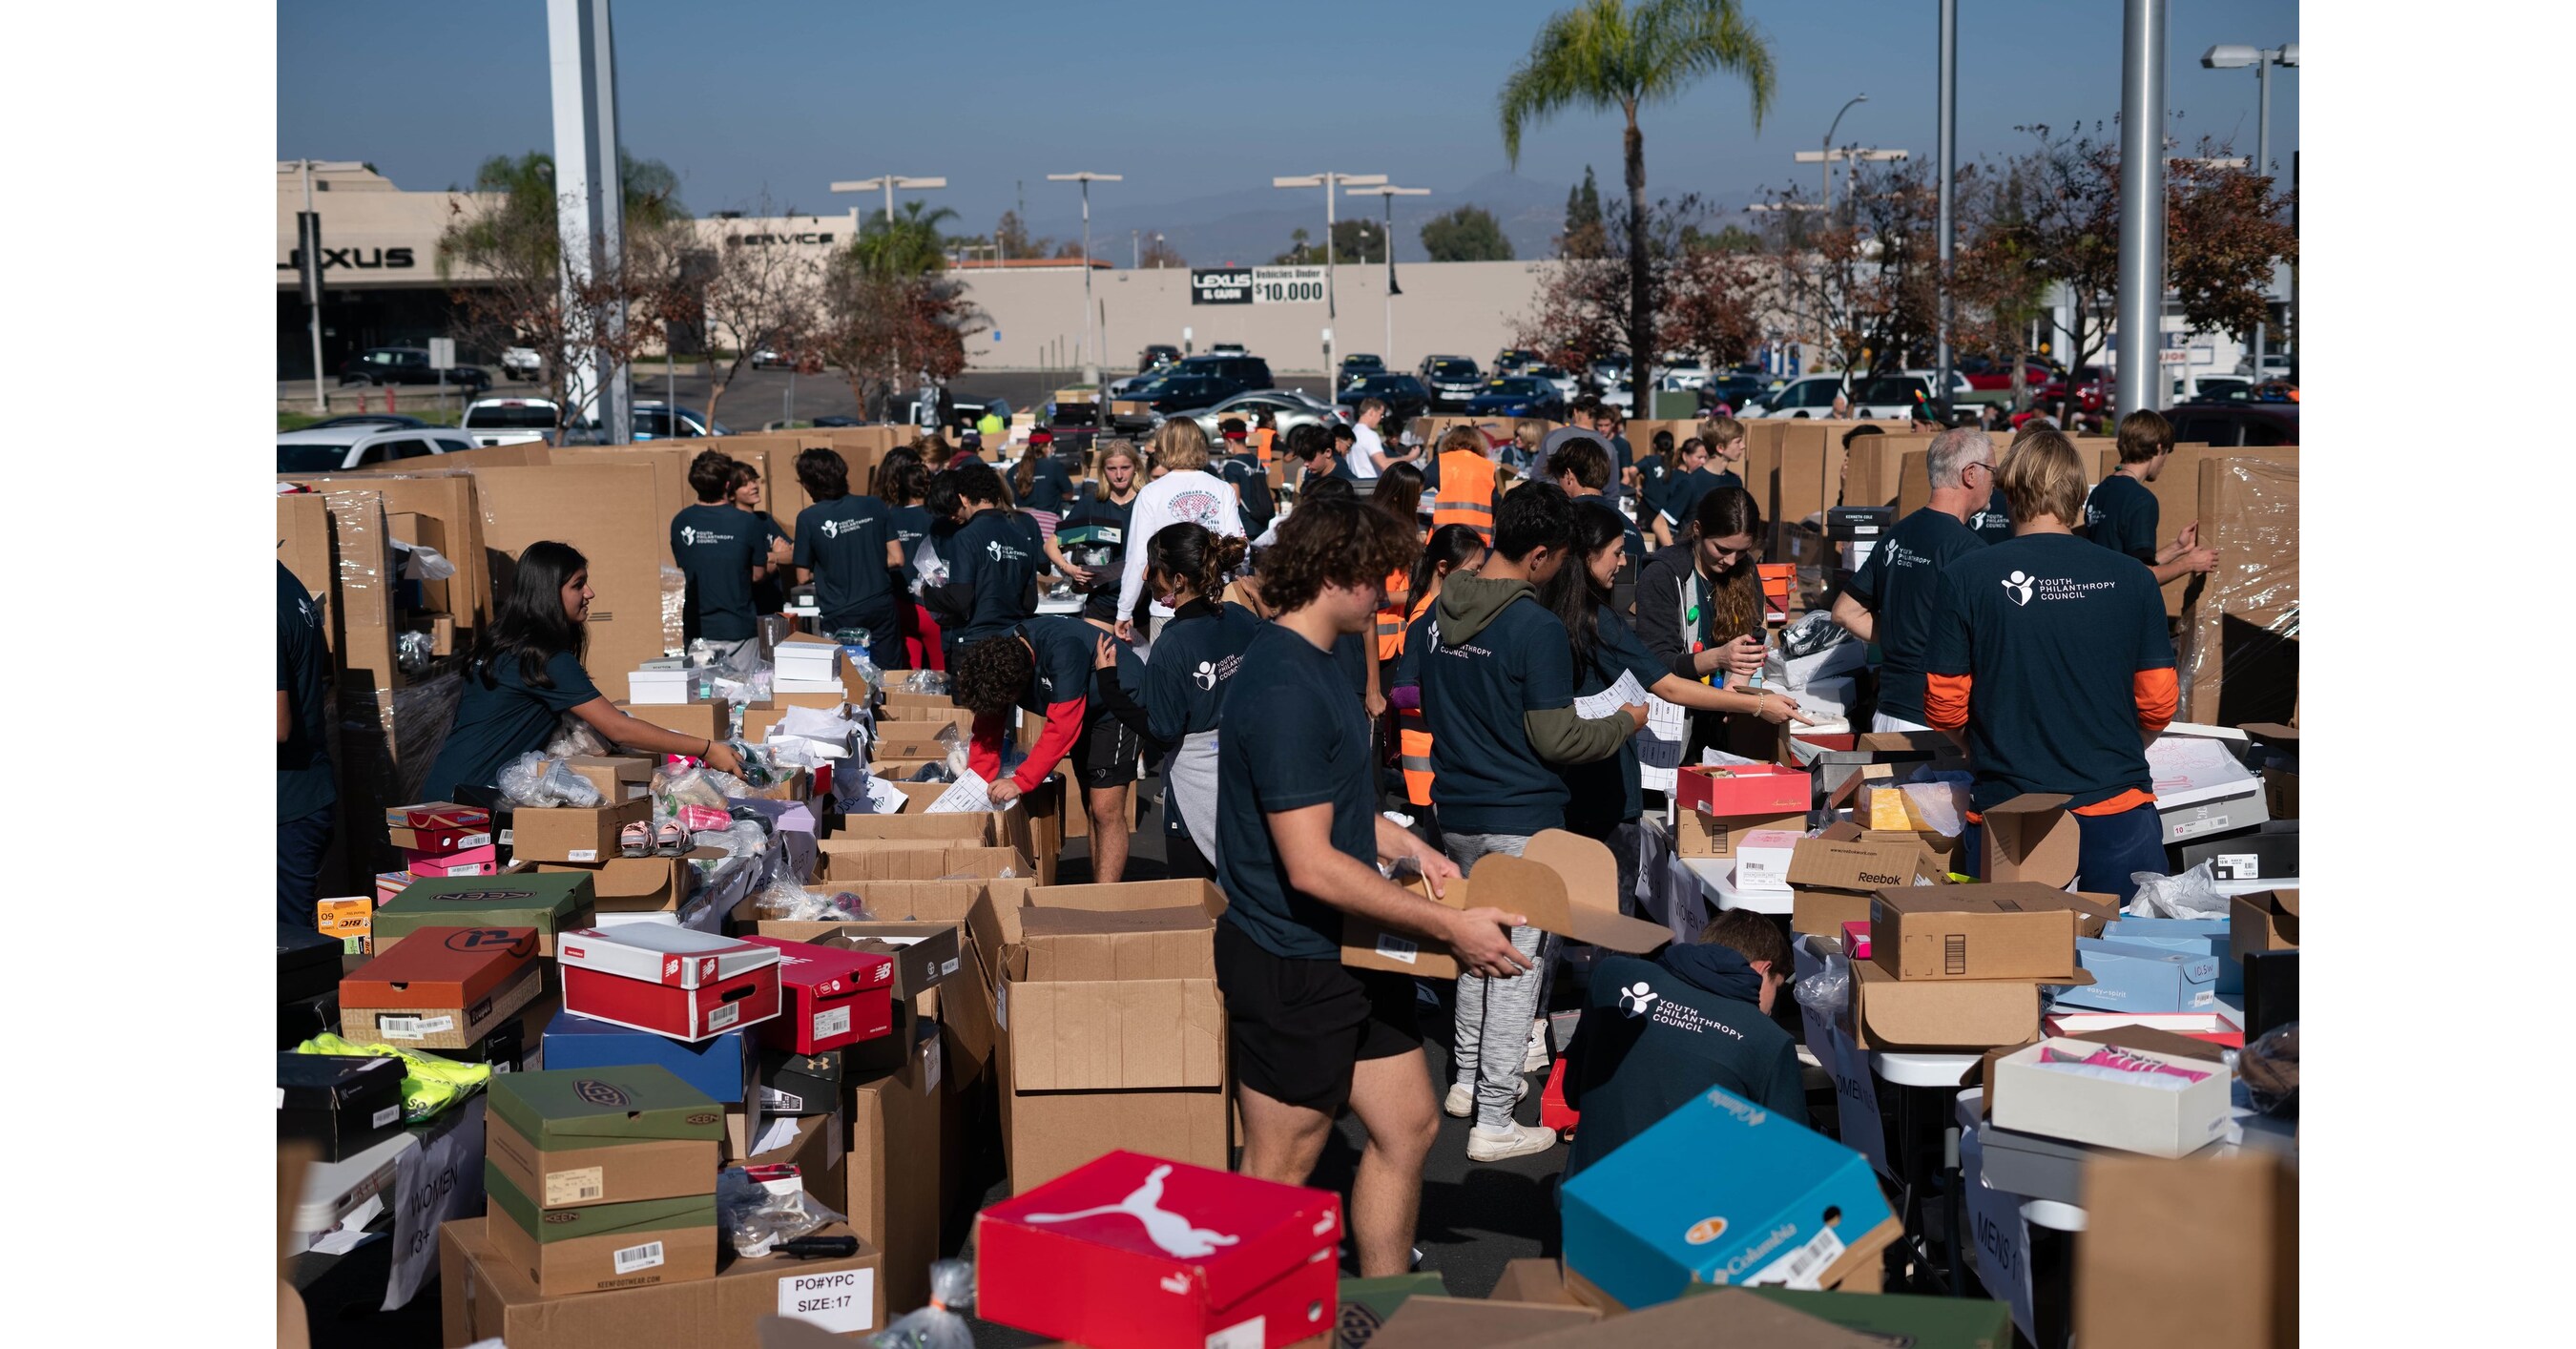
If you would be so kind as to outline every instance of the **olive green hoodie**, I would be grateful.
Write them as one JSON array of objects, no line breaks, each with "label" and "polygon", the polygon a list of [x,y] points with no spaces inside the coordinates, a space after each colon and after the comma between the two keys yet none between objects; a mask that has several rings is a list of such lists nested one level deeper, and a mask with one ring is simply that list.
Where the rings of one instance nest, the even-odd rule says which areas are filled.
[{"label": "olive green hoodie", "polygon": [[[1571,705],[1562,708],[1522,713],[1523,730],[1533,751],[1548,764],[1567,765],[1593,762],[1612,757],[1637,728],[1625,712],[1616,710],[1604,718],[1586,719]],[[1440,641],[1444,644],[1470,643],[1510,604],[1525,597],[1533,604],[1540,603],[1535,586],[1524,580],[1487,579],[1475,571],[1459,570],[1446,578],[1435,606]]]}]

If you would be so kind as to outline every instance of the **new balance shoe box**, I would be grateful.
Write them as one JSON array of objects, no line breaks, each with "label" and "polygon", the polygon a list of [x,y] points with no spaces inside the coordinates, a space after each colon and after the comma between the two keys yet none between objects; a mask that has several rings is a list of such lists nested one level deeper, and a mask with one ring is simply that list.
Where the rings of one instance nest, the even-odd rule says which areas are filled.
[{"label": "new balance shoe box", "polygon": [[2079,982],[2077,944],[2088,928],[2095,933],[2117,912],[2117,901],[2107,896],[2094,900],[2031,883],[1960,885],[1880,889],[1871,899],[1868,928],[1872,961],[1899,980],[2035,980],[2054,983]]},{"label": "new balance shoe box", "polygon": [[417,877],[426,878],[493,875],[498,871],[498,846],[487,843],[480,846],[448,852],[431,852],[404,850],[405,870]]},{"label": "new balance shoe box", "polygon": [[890,1033],[894,962],[890,956],[770,937],[748,936],[739,940],[778,951],[778,977],[783,1007],[780,1015],[760,1027],[759,1037],[765,1046],[807,1054],[843,1048],[856,1042],[884,1037]]},{"label": "new balance shoe box", "polygon": [[528,927],[536,930],[539,956],[554,957],[557,933],[589,924],[595,906],[594,892],[588,875],[519,872],[495,877],[421,879],[377,909],[371,921],[374,948],[379,956],[391,952],[406,935],[421,927]]},{"label": "new balance shoe box", "polygon": [[776,949],[684,928],[637,924],[606,930],[591,928],[566,932],[558,945],[565,1011],[693,1043],[728,1030],[744,1029],[777,1016],[780,1010],[779,953]]},{"label": "new balance shoe box", "polygon": [[593,1069],[650,1065],[666,1070],[716,1102],[736,1105],[749,1098],[753,1042],[749,1031],[729,1030],[695,1042],[685,1042],[651,1031],[637,1029],[567,1011],[551,1019],[542,1035],[543,1061],[550,1070]]},{"label": "new balance shoe box", "polygon": [[308,1000],[333,991],[340,979],[344,949],[342,942],[315,931],[277,924],[277,993],[280,1006]]},{"label": "new balance shoe box", "polygon": [[2219,958],[2206,952],[2192,953],[2119,941],[2094,939],[2077,941],[2078,955],[2092,983],[2060,989],[2055,998],[2057,1005],[2120,1011],[2159,1012],[2201,1011],[2215,1007]]},{"label": "new balance shoe box", "polygon": [[402,1131],[405,1069],[401,1059],[279,1052],[276,1091],[277,1128],[280,1141],[302,1140],[315,1144],[321,1161],[341,1161],[377,1145]]},{"label": "new balance shoe box", "polygon": [[[438,1228],[439,1290],[444,1342],[454,1346],[503,1340],[513,1349],[655,1349],[667,1345],[695,1349],[767,1349],[774,1342],[761,1331],[764,1320],[781,1317],[804,1323],[794,1329],[848,1337],[853,1346],[887,1323],[886,1257],[864,1241],[853,1256],[802,1260],[784,1255],[725,1261],[712,1278],[630,1286],[566,1296],[548,1297],[497,1253],[491,1234],[504,1220],[496,1216],[446,1222]],[[825,1238],[853,1236],[850,1228],[834,1223],[812,1234]]]},{"label": "new balance shoe box", "polygon": [[[2222,1137],[2229,1118],[2230,1073],[2222,1063],[2131,1048],[2114,1049],[2091,1041],[2051,1037],[1995,1061],[1988,1095],[1993,1123],[2004,1129],[2165,1158],[2180,1158]],[[2157,1062],[2196,1076],[2196,1080],[2155,1072],[2092,1071],[2079,1062],[2099,1052],[2111,1052]],[[2043,1062],[2051,1054],[2078,1061],[2074,1064]]]},{"label": "new balance shoe box", "polygon": [[692,861],[720,859],[725,854],[711,849],[699,849],[680,857],[656,856],[639,858],[615,857],[592,863],[540,862],[536,874],[577,873],[588,875],[594,888],[594,913],[676,913],[695,892],[697,873]]},{"label": "new balance shoe box", "polygon": [[1809,771],[1758,763],[1724,768],[1684,767],[1677,771],[1675,798],[1674,844],[1679,855],[1734,858],[1747,835],[1765,830],[1803,833],[1812,801],[1813,776]]},{"label": "new balance shoe box", "polygon": [[1721,1089],[1710,1089],[1562,1184],[1563,1260],[1569,1275],[1622,1309],[1646,1307],[1680,1298],[1692,1285],[1782,1284],[1795,1288],[1831,1287],[1868,1264],[1902,1231],[1887,1205],[1870,1162],[1862,1154]]},{"label": "new balance shoe box", "polygon": [[484,1181],[492,1202],[490,1239],[496,1252],[542,1293],[553,1295],[711,1277],[717,1244],[714,1198],[722,1134],[721,1106],[658,1066],[632,1066],[513,1074],[492,1079]]},{"label": "new balance shoe box", "polygon": [[344,1035],[365,1044],[380,1041],[428,1050],[458,1050],[471,1046],[542,992],[543,972],[536,958],[536,931],[523,927],[422,927],[391,951],[373,958],[339,983]]},{"label": "new balance shoe box", "polygon": [[1102,1349],[1160,1349],[1180,1345],[1217,1345],[1232,1349],[1278,1349],[1333,1330],[1337,1322],[1337,1254],[1343,1233],[1339,1200],[1331,1192],[1281,1184],[1125,1151],[1113,1151],[981,1213],[975,1226],[977,1314],[989,1321]]},{"label": "new balance shoe box", "polygon": [[397,849],[437,854],[493,844],[491,811],[448,801],[390,808],[385,814],[389,844]]},{"label": "new balance shoe box", "polygon": [[594,807],[522,807],[513,812],[510,844],[513,861],[593,863],[621,856],[620,835],[626,825],[651,823],[652,811],[650,799],[636,798]]},{"label": "new balance shoe box", "polygon": [[2226,919],[2189,919],[2121,918],[2106,925],[2100,935],[2106,940],[2196,954],[2208,954],[2219,959],[2214,991],[2223,996],[2242,990],[2243,967],[2231,952],[2231,922]]},{"label": "new balance shoe box", "polygon": [[755,1058],[753,1092],[765,1117],[836,1114],[849,1066],[846,1051],[835,1050],[814,1054],[762,1049]]},{"label": "new balance shoe box", "polygon": [[569,756],[560,761],[566,769],[591,784],[605,802],[617,803],[648,795],[655,762],[649,757],[638,755],[614,756]]}]

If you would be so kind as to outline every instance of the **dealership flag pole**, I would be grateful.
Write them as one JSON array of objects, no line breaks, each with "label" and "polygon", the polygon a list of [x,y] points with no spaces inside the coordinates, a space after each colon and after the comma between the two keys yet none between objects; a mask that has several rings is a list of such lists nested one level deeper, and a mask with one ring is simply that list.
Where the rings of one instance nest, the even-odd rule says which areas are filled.
[{"label": "dealership flag pole", "polygon": [[313,199],[312,172],[313,160],[300,161],[304,202],[304,210],[298,225],[301,270],[308,310],[308,325],[312,352],[315,413],[327,415],[328,409],[323,360],[322,333],[320,319],[322,258],[321,249],[321,230]]}]

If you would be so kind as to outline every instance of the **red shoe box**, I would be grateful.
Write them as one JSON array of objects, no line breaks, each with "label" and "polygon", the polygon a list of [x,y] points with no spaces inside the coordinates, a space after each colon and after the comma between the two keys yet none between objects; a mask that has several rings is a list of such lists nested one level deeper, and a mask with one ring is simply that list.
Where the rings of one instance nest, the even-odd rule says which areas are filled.
[{"label": "red shoe box", "polygon": [[1677,805],[1684,810],[1705,808],[1710,814],[1720,816],[1779,816],[1808,811],[1812,805],[1813,775],[1809,770],[1764,764],[1715,767],[1685,766],[1677,770],[1675,797]]},{"label": "red shoe box", "polygon": [[481,846],[461,848],[453,851],[437,852],[415,849],[403,849],[407,870],[418,877],[448,877],[493,875],[498,871],[498,848],[487,843]]},{"label": "red shoe box", "polygon": [[890,956],[822,946],[775,937],[747,936],[740,939],[780,951],[779,977],[784,1005],[783,1014],[761,1028],[762,1043],[799,1054],[817,1054],[888,1035],[892,1029],[891,1009],[894,961]]},{"label": "red shoe box", "polygon": [[1337,1322],[1337,1253],[1343,1225],[1336,1195],[1116,1150],[979,1215],[975,1234],[977,1314],[994,1322],[1101,1349],[1278,1349],[1333,1330]]},{"label": "red shoe box", "polygon": [[635,923],[607,931],[591,927],[558,934],[555,945],[562,982],[562,1006],[566,1011],[692,1043],[773,1019],[780,1011],[779,952],[772,948],[677,927]]}]

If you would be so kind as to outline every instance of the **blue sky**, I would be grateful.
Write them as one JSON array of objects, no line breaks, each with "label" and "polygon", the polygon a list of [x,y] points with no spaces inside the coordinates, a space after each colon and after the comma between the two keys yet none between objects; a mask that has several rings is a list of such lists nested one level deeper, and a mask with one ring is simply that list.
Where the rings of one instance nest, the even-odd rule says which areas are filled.
[{"label": "blue sky", "polygon": [[[701,213],[771,202],[807,211],[846,210],[827,183],[885,172],[946,175],[953,187],[929,196],[983,230],[1023,191],[1038,229],[1064,233],[1074,216],[1074,189],[1044,175],[1083,169],[1126,174],[1124,184],[1095,186],[1095,211],[1115,200],[1122,216],[1268,185],[1270,176],[1338,168],[1435,190],[1425,209],[1505,165],[1493,107],[1497,89],[1555,3],[1502,0],[1472,5],[1311,0],[1294,6],[1134,3],[1082,7],[990,0],[948,6],[778,0],[765,6],[620,0],[615,16],[623,143],[678,170],[686,204]],[[550,146],[544,5],[534,0],[456,0],[432,6],[280,0],[277,155],[369,160],[406,189],[465,184],[485,156]],[[1774,107],[1757,136],[1741,83],[1714,75],[1684,98],[1642,113],[1651,194],[1698,191],[1735,204],[1794,179],[1813,190],[1815,167],[1793,165],[1853,93],[1871,97],[1845,117],[1837,140],[1934,152],[1938,6],[1931,0],[1748,0],[1746,9],[1769,37],[1780,77]],[[2107,122],[2118,110],[2118,0],[1966,0],[1961,5],[1960,153],[1964,160],[2024,148],[2017,125]],[[2169,99],[2186,145],[2207,134],[2254,149],[2257,85],[2252,71],[2203,71],[2196,60],[2215,41],[2271,46],[2299,36],[2292,0],[2174,0],[2169,23]],[[1615,112],[1564,114],[1527,136],[1518,173],[1559,194],[1590,164],[1616,189],[1620,122]],[[2298,142],[2299,73],[2275,71],[2271,138],[2284,174]]]}]

